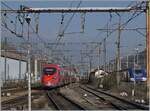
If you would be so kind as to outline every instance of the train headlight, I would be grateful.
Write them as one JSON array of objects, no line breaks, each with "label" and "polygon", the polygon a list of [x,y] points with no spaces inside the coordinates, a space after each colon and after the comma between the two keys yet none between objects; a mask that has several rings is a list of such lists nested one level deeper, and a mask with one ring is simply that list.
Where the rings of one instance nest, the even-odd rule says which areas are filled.
[{"label": "train headlight", "polygon": [[51,79],[55,80],[57,79],[57,78],[56,76]]},{"label": "train headlight", "polygon": [[49,81],[47,84],[47,86],[51,86],[52,85]]}]

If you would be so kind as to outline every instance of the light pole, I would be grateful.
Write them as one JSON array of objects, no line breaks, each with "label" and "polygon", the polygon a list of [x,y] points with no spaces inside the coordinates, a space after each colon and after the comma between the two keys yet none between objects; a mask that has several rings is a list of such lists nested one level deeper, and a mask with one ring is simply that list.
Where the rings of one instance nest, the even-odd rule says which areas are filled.
[{"label": "light pole", "polygon": [[89,55],[89,72],[91,72],[92,66],[92,57],[93,56]]},{"label": "light pole", "polygon": [[29,28],[31,19],[29,15],[28,14],[26,18],[25,18],[28,25],[28,67],[27,65],[28,69],[28,110],[31,111],[31,70],[30,65],[31,67],[30,62],[31,62],[30,57],[30,50],[31,46],[30,48],[29,37]]},{"label": "light pole", "polygon": [[119,18],[118,29],[117,42],[116,40],[117,50],[117,61],[116,59],[117,65],[116,64],[117,68],[116,66],[117,71],[117,78],[116,76],[117,84],[117,88],[119,89],[120,80],[120,76],[119,72],[120,68],[120,45],[121,31],[121,17],[119,13],[115,13],[117,14]]},{"label": "light pole", "polygon": [[104,40],[104,45],[103,43],[104,47],[103,45],[104,51],[103,49],[104,53],[104,59],[103,57],[104,61],[104,69],[106,72],[106,58],[107,60],[106,55],[106,37]]},{"label": "light pole", "polygon": [[[138,44],[136,48],[135,47],[136,54],[134,56],[134,70],[137,68],[139,68],[138,60],[138,56],[139,50],[138,46],[142,46],[142,44]],[[132,96],[135,96],[135,92],[136,88],[135,90],[136,86],[136,82],[135,75],[134,73],[134,87],[132,91]],[[135,61],[136,58],[136,63]]]},{"label": "light pole", "polygon": [[5,36],[4,43],[4,82],[6,85],[7,75],[6,71],[7,69],[7,54],[6,56],[7,52],[7,38]]},{"label": "light pole", "polygon": [[129,55],[127,55],[126,58],[126,69],[130,68],[129,67]]},{"label": "light pole", "polygon": [[101,43],[99,43],[99,52],[98,50],[99,54],[98,52],[99,56],[99,61],[98,64],[99,62],[98,68],[100,71],[100,55],[101,51],[100,53],[101,49]]},{"label": "light pole", "polygon": [[[136,64],[137,66],[141,65],[139,63],[139,48],[137,48],[144,45],[142,44],[138,44],[135,49],[136,53],[136,55],[135,53],[136,58],[134,56],[134,59],[136,59]],[[135,60],[133,61],[135,62]],[[134,64],[135,64],[135,63],[134,63]]]},{"label": "light pole", "polygon": [[[22,53],[20,53],[19,64],[19,80],[21,80],[21,72],[22,68],[21,70],[21,65]],[[21,49],[20,50],[21,52]]]},{"label": "light pole", "polygon": [[137,67],[139,65],[138,62],[138,55],[139,49],[137,48],[135,48],[136,53],[136,57],[137,61],[136,60]]}]

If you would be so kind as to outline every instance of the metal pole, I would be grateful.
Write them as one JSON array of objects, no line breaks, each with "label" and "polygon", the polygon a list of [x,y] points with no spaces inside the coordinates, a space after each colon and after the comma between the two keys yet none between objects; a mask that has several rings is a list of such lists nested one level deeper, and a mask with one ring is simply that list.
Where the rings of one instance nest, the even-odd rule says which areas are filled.
[{"label": "metal pole", "polygon": [[134,53],[134,70],[135,68],[135,64],[136,64],[135,60],[135,56],[136,56]]},{"label": "metal pole", "polygon": [[127,54],[127,63],[126,61],[127,65],[126,63],[127,67],[126,65],[127,69],[129,66],[129,61],[128,63],[129,57]]},{"label": "metal pole", "polygon": [[31,19],[28,15],[26,18],[26,22],[28,23],[28,110],[31,111],[31,64],[30,51],[31,46],[29,42],[29,28]]},{"label": "metal pole", "polygon": [[110,58],[108,64],[109,64],[109,68],[108,72],[110,72],[111,68],[110,70],[111,66]]},{"label": "metal pole", "polygon": [[21,78],[21,55],[20,53],[19,65],[19,81]]},{"label": "metal pole", "polygon": [[92,55],[89,55],[89,72],[91,72],[92,66]]},{"label": "metal pole", "polygon": [[37,59],[35,57],[34,66],[34,72],[35,78],[34,78],[36,83],[37,79],[38,76],[37,73],[38,73],[37,68],[38,70],[37,63]]},{"label": "metal pole", "polygon": [[7,76],[6,72],[7,68],[6,70],[7,67],[6,64],[7,66],[7,56],[6,58],[7,50],[6,46],[7,44],[7,38],[5,36],[4,44],[4,48],[5,52],[4,57],[4,83],[6,83]]},{"label": "metal pole", "polygon": [[99,44],[99,63],[98,68],[100,71],[100,48],[101,44]]},{"label": "metal pole", "polygon": [[121,18],[120,14],[117,13],[117,14],[119,17],[118,31],[117,44],[117,88],[119,88],[120,78],[119,72],[120,68],[120,42],[121,28]]},{"label": "metal pole", "polygon": [[9,82],[10,77],[9,76],[9,64],[7,64],[7,75],[8,75],[7,79]]},{"label": "metal pole", "polygon": [[[129,55],[127,55],[127,56],[126,69],[130,68],[129,67]],[[128,79],[129,77],[128,72],[126,72],[126,75]]]},{"label": "metal pole", "polygon": [[[135,96],[135,83],[136,85],[135,78],[135,73],[134,76],[134,82],[132,92],[132,96]],[[135,59],[136,61],[136,54],[134,54],[134,71],[136,67],[136,66],[135,63],[136,65]]]},{"label": "metal pole", "polygon": [[104,40],[104,70],[106,70],[106,37]]},{"label": "metal pole", "polygon": [[30,69],[31,71],[30,66],[31,66],[30,63],[30,49],[28,49],[28,110],[31,111],[31,72]]},{"label": "metal pole", "polygon": [[122,57],[120,57],[120,69],[119,70],[123,69],[122,68]]},{"label": "metal pole", "polygon": [[139,62],[138,61],[139,61],[138,58],[139,54],[137,49],[137,65],[137,67]]},{"label": "metal pole", "polygon": [[146,7],[146,62],[147,66],[146,64],[147,79],[147,100],[149,100],[149,94],[150,80],[149,76],[150,72],[150,37],[149,32],[150,34],[150,29],[149,24],[150,26],[149,21],[150,17],[149,19],[150,14],[150,10],[149,12],[150,3],[149,0],[147,0]]}]

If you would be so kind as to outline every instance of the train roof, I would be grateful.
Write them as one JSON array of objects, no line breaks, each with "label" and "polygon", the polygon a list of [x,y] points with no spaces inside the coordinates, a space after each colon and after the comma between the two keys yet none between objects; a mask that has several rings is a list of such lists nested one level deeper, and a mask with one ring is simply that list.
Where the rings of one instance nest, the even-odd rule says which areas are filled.
[{"label": "train roof", "polygon": [[43,67],[59,67],[59,65],[55,64],[51,64],[53,63],[49,64],[43,64]]}]

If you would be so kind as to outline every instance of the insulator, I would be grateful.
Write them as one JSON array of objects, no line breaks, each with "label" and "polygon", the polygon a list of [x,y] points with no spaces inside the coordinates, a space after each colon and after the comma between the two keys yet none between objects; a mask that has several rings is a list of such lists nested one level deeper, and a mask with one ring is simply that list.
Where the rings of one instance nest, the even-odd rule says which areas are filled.
[{"label": "insulator", "polygon": [[35,26],[35,30],[37,34],[39,30],[39,14],[37,15],[35,15],[35,23],[36,25]]},{"label": "insulator", "polygon": [[5,16],[8,14],[4,13],[4,17]]},{"label": "insulator", "polygon": [[61,24],[63,24],[64,20],[64,14],[62,12],[62,14],[61,18],[62,16],[61,20]]},{"label": "insulator", "polygon": [[81,16],[81,32],[84,32],[85,26],[85,13],[82,13]]}]

